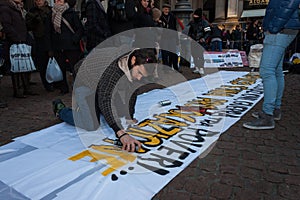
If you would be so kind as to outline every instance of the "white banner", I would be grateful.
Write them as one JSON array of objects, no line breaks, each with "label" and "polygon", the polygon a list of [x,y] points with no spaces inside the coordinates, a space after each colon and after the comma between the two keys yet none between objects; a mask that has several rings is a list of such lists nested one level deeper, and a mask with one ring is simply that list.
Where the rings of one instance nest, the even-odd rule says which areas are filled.
[{"label": "white banner", "polygon": [[[136,108],[136,118],[140,121],[138,125],[128,127],[127,132],[142,142],[142,149],[135,153],[123,152],[116,146],[102,140],[107,137],[114,140],[114,132],[102,122],[100,130],[82,135],[73,127],[63,123],[18,138],[13,142],[0,148],[0,199],[74,199],[78,200],[121,199],[150,199],[179,173],[183,170],[195,159],[199,156],[217,140],[219,136],[235,123],[263,97],[263,90],[261,81],[257,75],[253,75],[246,72],[221,72],[209,75],[199,79],[193,80],[164,89],[154,90],[139,96]],[[158,102],[165,99],[170,100],[173,104],[161,107]]]}]

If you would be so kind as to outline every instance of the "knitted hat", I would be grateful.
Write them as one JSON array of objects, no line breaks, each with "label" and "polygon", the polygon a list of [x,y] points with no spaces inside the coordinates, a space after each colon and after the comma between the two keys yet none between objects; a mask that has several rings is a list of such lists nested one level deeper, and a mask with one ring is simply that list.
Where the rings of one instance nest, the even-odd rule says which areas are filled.
[{"label": "knitted hat", "polygon": [[197,8],[194,12],[194,15],[196,15],[200,17],[202,16],[202,9],[201,8]]},{"label": "knitted hat", "polygon": [[159,19],[160,18],[162,13],[161,12],[158,8],[153,8],[152,11],[152,15],[154,20]]},{"label": "knitted hat", "polygon": [[163,4],[162,8],[167,7],[167,8],[171,8],[171,5],[169,4]]}]

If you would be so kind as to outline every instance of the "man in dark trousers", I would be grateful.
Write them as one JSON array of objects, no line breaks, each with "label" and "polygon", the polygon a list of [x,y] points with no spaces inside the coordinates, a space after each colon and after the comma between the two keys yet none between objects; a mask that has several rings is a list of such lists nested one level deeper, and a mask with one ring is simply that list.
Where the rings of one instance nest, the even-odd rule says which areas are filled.
[{"label": "man in dark trousers", "polygon": [[[205,49],[206,47],[206,41],[211,34],[211,29],[208,22],[204,19],[202,17],[202,8],[198,8],[194,11],[193,16],[193,20],[189,23],[190,27],[189,30],[188,35]],[[191,52],[194,60],[195,68],[194,73],[202,73],[200,69],[204,67],[204,62],[203,55],[200,56],[202,57],[197,56],[197,52],[194,51],[195,47],[196,44],[192,42],[191,47]]]},{"label": "man in dark trousers", "polygon": [[[170,12],[171,6],[168,4],[164,4],[162,7],[162,14],[160,18],[160,19],[162,23],[162,27],[167,29],[171,29],[172,30],[177,31],[177,26],[176,28],[177,22],[177,20],[175,16]],[[162,50],[162,58],[163,64],[174,68],[174,69],[178,71],[179,70],[178,65],[178,55],[174,53],[164,50]],[[160,42],[166,44],[164,45],[173,46],[172,49],[176,49],[176,45],[178,44],[178,38],[162,38]]]}]

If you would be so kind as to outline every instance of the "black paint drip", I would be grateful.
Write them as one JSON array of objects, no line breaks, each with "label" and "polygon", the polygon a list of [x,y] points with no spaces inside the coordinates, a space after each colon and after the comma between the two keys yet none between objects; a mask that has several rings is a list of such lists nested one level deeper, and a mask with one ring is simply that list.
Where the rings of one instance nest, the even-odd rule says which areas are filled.
[{"label": "black paint drip", "polygon": [[118,179],[117,175],[113,174],[112,175],[111,177],[112,181],[117,181]]},{"label": "black paint drip", "polygon": [[121,170],[120,173],[122,175],[126,175],[127,173],[127,171],[123,170]]}]

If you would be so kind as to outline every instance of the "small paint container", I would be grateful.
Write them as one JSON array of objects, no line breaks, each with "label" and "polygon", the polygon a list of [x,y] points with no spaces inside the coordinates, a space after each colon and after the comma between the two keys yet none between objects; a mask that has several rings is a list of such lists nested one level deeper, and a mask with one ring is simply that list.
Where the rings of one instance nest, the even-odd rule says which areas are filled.
[{"label": "small paint container", "polygon": [[162,106],[166,106],[171,104],[171,101],[169,100],[162,100],[164,101],[160,101],[159,104]]}]

